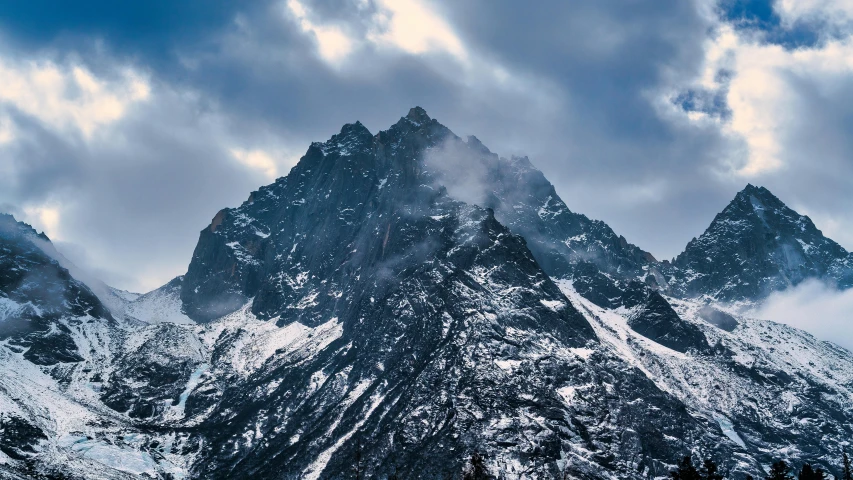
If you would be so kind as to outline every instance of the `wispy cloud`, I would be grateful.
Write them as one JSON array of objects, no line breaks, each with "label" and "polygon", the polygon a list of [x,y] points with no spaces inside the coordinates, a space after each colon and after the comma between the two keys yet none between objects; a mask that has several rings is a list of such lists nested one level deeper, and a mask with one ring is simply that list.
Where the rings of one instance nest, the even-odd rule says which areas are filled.
[{"label": "wispy cloud", "polygon": [[762,307],[755,312],[754,316],[787,324],[811,333],[821,340],[829,341],[853,351],[853,290],[840,291],[819,281],[807,281],[793,288],[771,295]]},{"label": "wispy cloud", "polygon": [[[78,64],[62,65],[48,60],[34,61],[14,61],[0,57],[0,101],[36,118],[55,129],[75,128],[87,138],[92,136],[97,128],[121,119],[132,104],[148,99],[151,90],[147,80],[142,75],[126,68],[118,78],[109,80],[97,77],[85,67]],[[5,137],[7,142],[11,140],[11,133],[7,126]]]},{"label": "wispy cloud", "polygon": [[462,61],[467,61],[468,53],[459,37],[445,20],[440,16],[423,0],[378,0],[379,11],[371,18],[372,23],[367,39],[377,44],[395,47],[412,54],[420,54],[432,51],[446,52]]},{"label": "wispy cloud", "polygon": [[331,24],[318,24],[311,20],[310,13],[306,6],[297,0],[287,0],[286,5],[288,11],[298,23],[303,31],[313,36],[316,40],[319,54],[325,60],[330,63],[335,64],[341,61],[347,57],[354,48],[353,41],[339,26]]}]

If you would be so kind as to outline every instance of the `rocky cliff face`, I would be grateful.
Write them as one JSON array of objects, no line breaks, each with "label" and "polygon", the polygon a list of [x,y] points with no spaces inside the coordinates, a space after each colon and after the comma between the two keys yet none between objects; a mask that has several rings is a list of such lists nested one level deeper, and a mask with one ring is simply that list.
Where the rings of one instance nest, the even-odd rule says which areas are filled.
[{"label": "rocky cliff face", "polygon": [[753,460],[765,466],[781,458],[797,466],[805,462],[816,464],[840,476],[837,447],[853,434],[853,405],[850,400],[853,389],[853,354],[828,342],[818,340],[806,333],[777,323],[754,319],[718,310],[693,300],[683,300],[667,297],[667,302],[683,322],[702,334],[712,346],[712,353],[698,354],[690,352],[686,355],[637,331],[631,323],[635,309],[603,308],[578,293],[570,280],[559,283],[569,298],[590,321],[604,346],[641,370],[663,390],[669,392],[691,409],[715,421],[735,450],[728,463],[728,478],[744,478],[747,473],[758,479],[766,473],[749,465]]}]

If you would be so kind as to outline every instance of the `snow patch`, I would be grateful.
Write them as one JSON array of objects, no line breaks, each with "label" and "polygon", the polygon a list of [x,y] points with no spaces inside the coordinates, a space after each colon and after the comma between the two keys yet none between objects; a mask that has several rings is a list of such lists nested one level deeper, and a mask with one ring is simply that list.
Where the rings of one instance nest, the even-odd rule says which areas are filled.
[{"label": "snow patch", "polygon": [[714,418],[720,427],[723,433],[730,439],[741,447],[746,448],[745,443],[735,430],[733,425],[729,419],[722,415],[716,414]]},{"label": "snow patch", "polygon": [[185,390],[179,395],[179,403],[175,408],[178,414],[178,418],[183,417],[186,402],[190,393],[197,387],[203,374],[209,369],[209,364],[202,364],[194,371],[192,373],[187,383]]},{"label": "snow patch", "polygon": [[546,300],[542,299],[544,300],[540,300],[541,304],[553,311],[557,312],[565,308],[566,306],[564,302],[557,300]]},{"label": "snow patch", "polygon": [[577,388],[573,386],[566,386],[560,388],[556,390],[557,394],[563,399],[566,404],[571,404],[574,399],[576,394]]},{"label": "snow patch", "polygon": [[69,435],[60,439],[58,445],[71,451],[78,455],[100,463],[114,469],[136,475],[146,475],[157,478],[157,463],[149,453],[129,448],[126,448],[96,440],[90,440],[86,437]]}]

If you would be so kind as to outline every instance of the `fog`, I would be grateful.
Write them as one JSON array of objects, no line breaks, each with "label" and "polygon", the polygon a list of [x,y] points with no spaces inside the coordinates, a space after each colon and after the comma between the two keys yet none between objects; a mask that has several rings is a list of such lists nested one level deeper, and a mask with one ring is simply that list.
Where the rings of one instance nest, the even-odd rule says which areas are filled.
[{"label": "fog", "polygon": [[832,286],[815,280],[810,280],[785,291],[772,294],[763,305],[755,312],[754,316],[783,323],[807,331],[822,340],[830,341],[847,349],[853,351],[853,290],[839,291]]}]

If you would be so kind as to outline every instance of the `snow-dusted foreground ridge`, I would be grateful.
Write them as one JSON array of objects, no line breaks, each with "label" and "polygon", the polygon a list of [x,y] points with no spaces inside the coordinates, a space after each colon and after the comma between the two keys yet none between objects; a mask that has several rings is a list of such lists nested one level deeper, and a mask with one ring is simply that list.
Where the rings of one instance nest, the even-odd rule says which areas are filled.
[{"label": "snow-dusted foreground ridge", "polygon": [[[700,302],[668,299],[679,316],[702,331],[716,352],[712,355],[686,354],[665,347],[633,331],[629,325],[632,310],[623,308],[611,309],[603,308],[579,295],[569,281],[559,282],[561,288],[596,328],[599,338],[621,357],[639,368],[662,389],[672,394],[697,414],[714,419],[733,446],[739,447],[736,457],[744,470],[756,454],[766,464],[778,458],[803,458],[815,463],[838,464],[838,446],[848,442],[853,414],[853,354],[831,343],[820,341],[808,334],[782,324],[723,313],[737,324],[730,332],[702,318],[708,307]],[[785,443],[778,442],[778,438],[787,438]]]},{"label": "snow-dusted foreground ridge", "polygon": [[[733,477],[759,476],[771,460],[809,461],[835,472],[839,447],[853,437],[853,354],[784,325],[745,317],[720,302],[754,305],[772,291],[813,277],[847,286],[851,256],[765,190],[748,186],[676,262],[660,262],[601,223],[569,210],[543,175],[525,158],[500,159],[473,137],[462,140],[417,107],[389,129],[374,135],[359,123],[347,125],[327,142],[314,144],[289,175],[252,193],[240,207],[221,210],[202,232],[186,274],[143,296],[118,291],[75,278],[44,236],[4,215],[0,224],[0,478],[170,478],[353,478],[358,457],[363,478],[450,478],[458,476],[473,451],[481,452],[491,473],[505,479],[564,478],[629,479],[664,477],[675,460],[688,453],[716,458]],[[485,188],[474,197],[457,189],[443,156],[462,167],[475,165]]]}]

